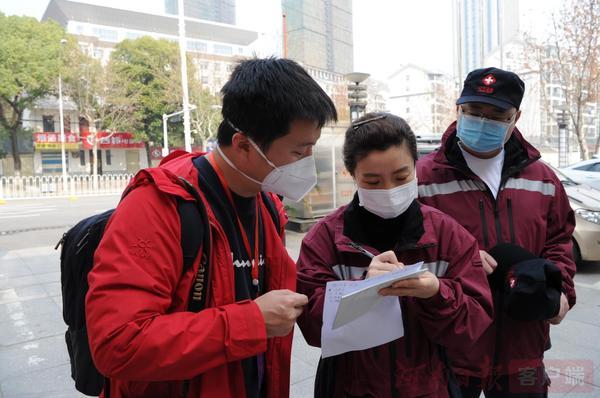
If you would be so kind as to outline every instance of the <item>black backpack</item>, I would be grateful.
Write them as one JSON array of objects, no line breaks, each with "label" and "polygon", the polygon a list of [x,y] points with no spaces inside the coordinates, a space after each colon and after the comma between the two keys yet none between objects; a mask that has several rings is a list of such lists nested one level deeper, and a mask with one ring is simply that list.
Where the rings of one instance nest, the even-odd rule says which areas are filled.
[{"label": "black backpack", "polygon": [[[85,299],[88,289],[87,277],[93,265],[93,256],[102,238],[106,224],[116,209],[112,209],[103,213],[89,217],[81,221],[65,233],[55,249],[62,245],[60,258],[63,311],[63,318],[68,327],[65,336],[71,367],[71,376],[75,382],[76,389],[86,395],[99,396],[106,380],[93,363],[88,340],[85,313]],[[203,234],[205,242],[202,242],[197,225],[205,225],[205,231],[209,231],[208,218],[203,203],[194,187],[188,182],[181,178],[182,185],[195,197],[195,202],[178,199],[177,209],[181,223],[182,249],[184,261],[184,273],[191,267],[202,244],[204,249],[202,261],[206,263],[209,257],[210,238],[208,233]],[[204,307],[205,291],[196,292],[192,289],[191,294],[196,293],[200,300],[190,300],[189,310],[197,312]],[[128,189],[122,196],[123,199],[132,189]],[[202,268],[205,272],[208,268],[205,263]]]},{"label": "black backpack", "polygon": [[[93,256],[102,238],[106,224],[116,209],[112,209],[103,213],[86,218],[67,231],[54,249],[62,245],[60,258],[63,311],[63,318],[68,327],[65,336],[71,367],[71,376],[75,382],[76,389],[84,395],[99,396],[104,386],[110,381],[98,371],[93,361],[88,340],[85,311],[85,298],[89,287],[87,277],[93,266]],[[181,225],[181,244],[184,262],[183,274],[192,266],[202,246],[202,257],[199,272],[204,273],[200,277],[204,280],[208,279],[210,252],[210,233],[204,233],[202,242],[197,225],[204,225],[204,231],[209,231],[208,216],[200,196],[192,184],[180,177],[181,184],[195,197],[195,202],[178,199],[177,207]],[[204,284],[193,283],[190,295],[188,311],[197,312],[204,308],[206,297]],[[274,204],[267,194],[260,193],[279,232],[280,226],[279,216]],[[123,194],[122,199],[130,192],[131,188]]]}]

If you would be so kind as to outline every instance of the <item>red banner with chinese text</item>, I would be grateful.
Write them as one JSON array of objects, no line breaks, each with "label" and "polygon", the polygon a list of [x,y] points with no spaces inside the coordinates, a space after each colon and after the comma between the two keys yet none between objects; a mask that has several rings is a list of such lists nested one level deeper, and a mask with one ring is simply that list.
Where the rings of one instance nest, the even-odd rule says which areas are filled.
[{"label": "red banner with chinese text", "polygon": [[[123,148],[127,149],[136,148],[144,148],[144,143],[135,139],[133,134],[128,132],[117,132],[113,133],[105,132],[98,132],[95,139],[99,139],[97,149],[114,149]],[[82,148],[88,149],[93,149],[94,138],[94,134],[90,132],[85,132],[81,133]]]}]

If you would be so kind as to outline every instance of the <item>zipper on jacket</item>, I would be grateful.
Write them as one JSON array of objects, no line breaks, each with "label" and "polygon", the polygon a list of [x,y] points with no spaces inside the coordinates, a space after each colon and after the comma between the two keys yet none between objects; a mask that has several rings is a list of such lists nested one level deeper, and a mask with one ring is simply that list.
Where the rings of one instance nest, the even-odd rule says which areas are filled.
[{"label": "zipper on jacket", "polygon": [[513,214],[512,207],[512,199],[508,197],[507,201],[507,205],[509,221],[509,226],[511,241],[512,244],[515,244],[516,242],[514,226]]},{"label": "zipper on jacket", "polygon": [[479,203],[480,215],[482,223],[483,238],[484,242],[484,246],[486,249],[489,245],[488,227],[485,215],[484,203],[483,199],[480,199]]},{"label": "zipper on jacket", "polygon": [[498,206],[498,202],[496,200],[494,203],[494,216],[496,231],[497,236],[497,240],[496,244],[500,244],[503,243],[502,234],[501,224],[500,219]]}]

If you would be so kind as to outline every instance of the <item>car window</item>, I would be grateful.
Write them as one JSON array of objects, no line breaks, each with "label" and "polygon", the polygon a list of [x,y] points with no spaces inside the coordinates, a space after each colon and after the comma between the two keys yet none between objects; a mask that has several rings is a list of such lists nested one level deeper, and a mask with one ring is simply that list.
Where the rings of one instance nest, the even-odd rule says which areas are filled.
[{"label": "car window", "polygon": [[593,164],[591,168],[590,167],[590,171],[596,172],[600,172],[600,162]]},{"label": "car window", "polygon": [[587,164],[585,165],[573,168],[574,170],[585,171],[590,171],[590,170],[594,165]]},{"label": "car window", "polygon": [[574,186],[579,185],[578,183],[572,180],[560,171],[557,169],[552,167],[553,170],[559,179],[563,186]]}]

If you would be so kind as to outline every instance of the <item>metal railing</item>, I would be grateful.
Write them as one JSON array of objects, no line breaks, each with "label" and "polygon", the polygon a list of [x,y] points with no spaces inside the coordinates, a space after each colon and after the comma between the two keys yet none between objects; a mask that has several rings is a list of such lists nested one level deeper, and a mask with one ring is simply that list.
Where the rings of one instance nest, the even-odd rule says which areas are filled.
[{"label": "metal railing", "polygon": [[78,175],[68,176],[65,185],[61,176],[32,176],[10,177],[0,177],[0,201],[14,199],[27,199],[51,197],[90,196],[99,195],[118,194],[122,193],[134,175],[132,174],[106,174],[96,176],[97,181],[94,184],[94,176],[90,175]]}]

